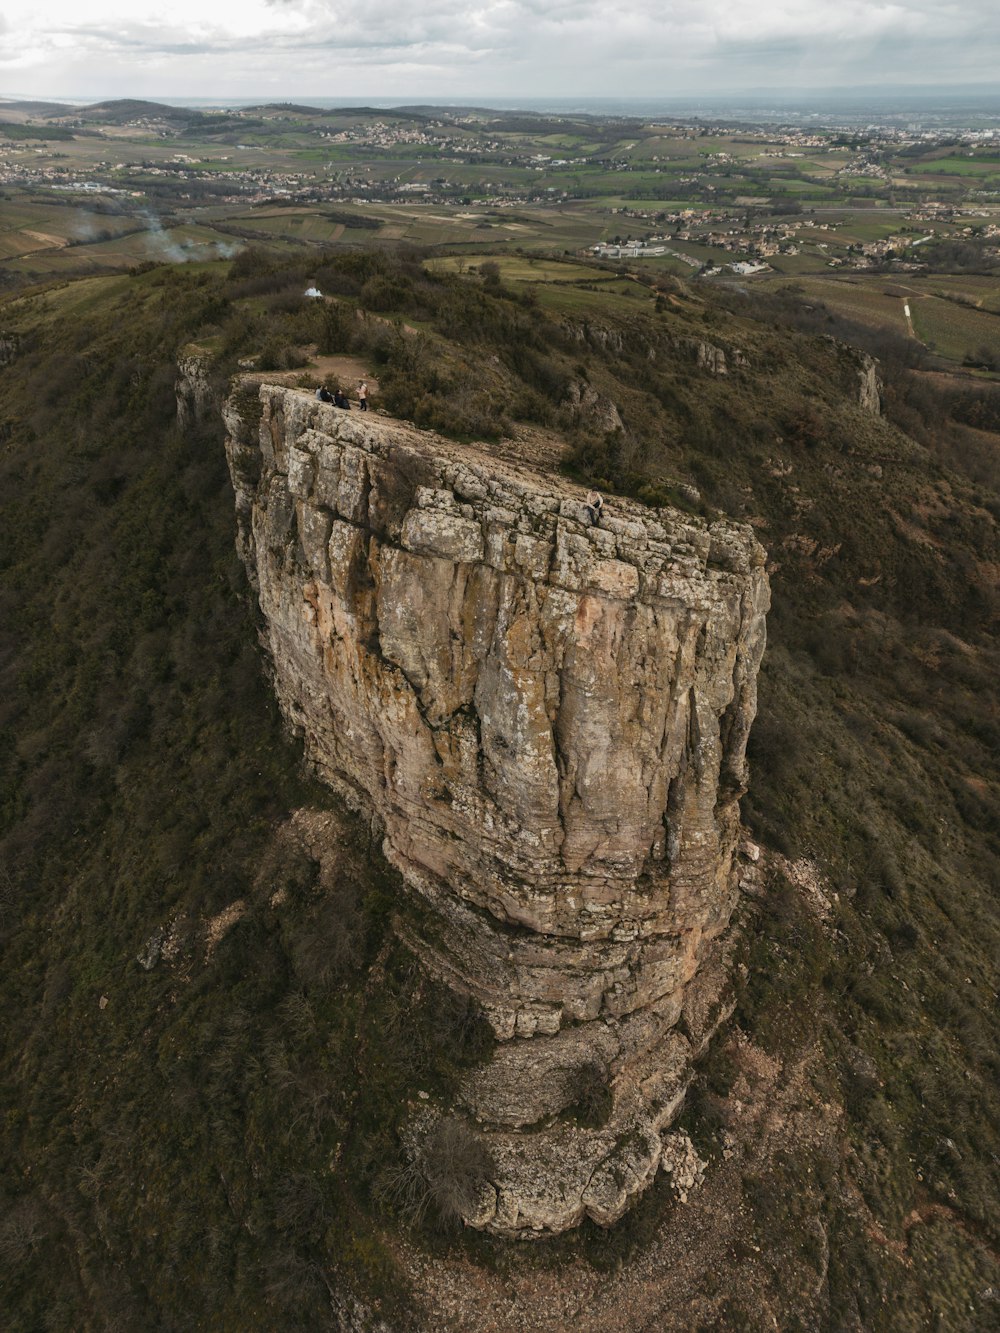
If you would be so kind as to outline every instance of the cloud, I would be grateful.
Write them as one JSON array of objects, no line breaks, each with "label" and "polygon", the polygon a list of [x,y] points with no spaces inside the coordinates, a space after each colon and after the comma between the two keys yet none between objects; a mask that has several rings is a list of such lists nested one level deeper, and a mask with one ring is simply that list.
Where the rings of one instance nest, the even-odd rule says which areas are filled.
[{"label": "cloud", "polygon": [[961,6],[936,0],[901,0],[871,4],[850,0],[836,6],[817,0],[762,0],[753,7],[730,0],[641,0],[617,9],[593,0],[471,0],[428,0],[419,6],[401,6],[398,0],[375,0],[363,7],[345,0],[218,0],[208,12],[202,0],[173,0],[168,9],[133,0],[90,0],[84,20],[72,0],[8,0],[0,33],[0,61],[9,89],[23,94],[119,94],[253,97],[279,86],[292,95],[508,95],[614,96],[719,90],[780,80],[809,87],[824,83],[961,82],[971,77],[993,78],[1000,53],[1000,21],[993,0],[972,0]]}]

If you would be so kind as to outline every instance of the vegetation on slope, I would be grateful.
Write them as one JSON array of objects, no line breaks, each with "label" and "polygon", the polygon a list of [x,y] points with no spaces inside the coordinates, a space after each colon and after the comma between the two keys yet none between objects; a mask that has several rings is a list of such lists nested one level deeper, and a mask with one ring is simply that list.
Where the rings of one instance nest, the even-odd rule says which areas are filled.
[{"label": "vegetation on slope", "polygon": [[[461,438],[496,439],[514,422],[565,433],[575,474],[608,492],[732,513],[754,523],[770,552],[774,602],[745,814],[755,835],[790,865],[813,865],[834,906],[821,922],[789,880],[763,902],[737,1021],[753,1042],[790,1063],[804,1047],[819,1051],[817,1093],[844,1108],[843,1157],[825,1166],[792,1149],[778,1172],[744,1182],[758,1253],[744,1256],[788,1327],[987,1328],[996,1273],[1000,1083],[994,1030],[1000,801],[994,764],[998,537],[996,402],[987,388],[949,399],[885,345],[889,421],[857,405],[858,359],[827,336],[856,332],[783,296],[761,301],[682,288],[614,306],[596,291],[563,303],[512,294],[489,265],[464,276],[427,273],[417,258],[362,254],[286,267],[251,251],[229,267],[166,269],[55,286],[7,303],[2,323],[19,334],[17,363],[0,370],[2,639],[0,893],[6,1026],[1,1083],[6,1130],[0,1256],[4,1304],[17,1328],[328,1326],[332,1292],[398,1303],[402,1282],[386,1238],[397,1124],[409,1098],[477,1054],[476,1028],[424,985],[386,933],[394,886],[364,834],[301,772],[259,669],[253,622],[232,546],[232,504],[217,426],[180,434],[173,422],[174,352],[193,339],[212,351],[220,380],[248,355],[263,369],[301,366],[304,346],[363,356],[378,371],[383,409]],[[719,1151],[739,1063],[723,1037],[687,1116],[704,1152]],[[337,885],[325,884],[289,813],[306,805],[344,822],[344,861]],[[659,1194],[613,1237],[562,1242],[604,1261],[623,1261],[669,1206]],[[244,914],[210,951],[201,926],[238,901]],[[757,1326],[735,1287],[718,1294],[729,1327]],[[175,959],[141,966],[159,929],[177,941]],[[622,427],[583,409],[577,387],[618,408]],[[704,346],[726,354],[727,375],[712,372]],[[334,300],[304,301],[307,277]]]},{"label": "vegetation on slope", "polygon": [[[315,1327],[328,1316],[331,1284],[398,1293],[367,1212],[374,1177],[391,1154],[394,1125],[418,1087],[437,1087],[467,1055],[469,1021],[423,983],[385,935],[394,886],[367,833],[342,813],[344,854],[337,881],[320,889],[309,847],[284,826],[291,809],[328,806],[328,795],[301,775],[298,751],[280,730],[233,546],[232,496],[218,427],[181,436],[174,426],[174,347],[223,311],[212,279],[160,271],[57,288],[10,311],[24,331],[20,361],[3,376],[2,691],[0,770],[2,774],[3,1140],[0,1281],[8,1329],[255,1327]],[[244,913],[213,950],[205,926],[236,902]]]}]

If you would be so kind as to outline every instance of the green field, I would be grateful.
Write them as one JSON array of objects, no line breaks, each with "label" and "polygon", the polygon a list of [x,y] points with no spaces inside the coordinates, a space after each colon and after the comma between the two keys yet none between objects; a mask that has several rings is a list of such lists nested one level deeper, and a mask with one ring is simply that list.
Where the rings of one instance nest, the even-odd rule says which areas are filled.
[{"label": "green field", "polygon": [[[891,285],[891,280],[883,276],[872,278],[811,277],[802,277],[797,283],[804,295],[821,301],[839,314],[873,328],[886,327],[905,334],[907,330],[902,297],[898,295],[889,295],[886,289]],[[776,279],[761,279],[769,285],[780,285]]]},{"label": "green field", "polygon": [[916,278],[913,282],[914,287],[932,294],[948,297],[971,303],[980,309],[1000,314],[1000,276],[935,274]]},{"label": "green field", "polygon": [[[903,305],[910,308],[913,334],[931,351],[948,361],[961,363],[964,357],[982,347],[1000,348],[1000,279],[966,278],[956,293],[971,302],[979,296],[984,308],[947,299],[935,293],[946,289],[954,280],[950,278],[874,274],[866,277],[799,277],[797,284],[805,297],[821,301],[837,314],[872,328],[881,328],[911,336]],[[767,286],[776,287],[782,285],[777,278],[757,279]]]},{"label": "green field", "polygon": [[845,245],[863,243],[886,238],[901,231],[898,219],[870,219],[856,216],[837,228],[836,240]]},{"label": "green field", "polygon": [[928,348],[949,360],[961,362],[966,355],[974,355],[979,348],[987,347],[1000,356],[1000,315],[930,296],[917,298],[909,303],[915,331]]},{"label": "green field", "polygon": [[642,306],[648,307],[655,299],[655,292],[645,285],[598,267],[571,262],[560,262],[516,255],[496,255],[483,253],[470,260],[457,256],[426,260],[425,265],[430,271],[475,275],[484,262],[496,264],[502,282],[507,285],[530,286],[539,305],[544,309],[568,315],[626,314]]},{"label": "green field", "polygon": [[21,197],[0,202],[0,262],[43,251],[58,252],[63,246],[68,248],[67,258],[72,259],[76,251],[99,239],[108,240],[137,228],[141,223],[132,213],[113,213],[98,211],[84,199],[69,201],[64,197],[51,204]]},{"label": "green field", "polygon": [[320,209],[299,210],[289,209],[274,209],[234,215],[232,221],[238,225],[243,224],[253,231],[271,234],[276,238],[285,237],[296,240],[331,244],[341,239],[345,230],[344,224],[332,221],[325,217]]},{"label": "green field", "polygon": [[[565,263],[548,260],[514,256],[499,256],[493,261],[497,263],[502,281],[569,283],[599,279],[603,276],[600,271],[581,264],[569,262]],[[427,261],[427,267],[433,271],[452,272],[463,272],[468,266],[466,259],[454,256]],[[475,262],[485,262],[486,256],[482,256]]]},{"label": "green field", "polygon": [[914,165],[908,169],[912,174],[928,174],[971,176],[990,176],[1000,172],[1000,158],[971,155],[964,157],[944,157]]}]

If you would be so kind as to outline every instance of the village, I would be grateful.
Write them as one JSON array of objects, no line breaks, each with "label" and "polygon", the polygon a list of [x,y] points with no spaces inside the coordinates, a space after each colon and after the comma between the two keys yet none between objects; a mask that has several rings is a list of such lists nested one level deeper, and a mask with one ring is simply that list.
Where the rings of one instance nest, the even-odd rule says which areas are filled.
[{"label": "village", "polygon": [[[33,192],[37,201],[84,201],[97,213],[156,214],[175,209],[191,224],[210,209],[212,225],[226,229],[225,213],[276,206],[314,210],[330,203],[357,209],[394,206],[416,222],[422,209],[440,225],[473,209],[492,214],[531,210],[539,244],[547,231],[562,250],[612,262],[651,264],[706,276],[728,272],[741,278],[819,270],[921,269],[938,242],[969,242],[994,255],[1000,216],[1000,127],[937,131],[918,126],[807,126],[531,117],[464,110],[326,111],[283,104],[201,112],[144,104],[111,104],[51,117],[49,123],[5,122],[0,102],[0,188]],[[540,223],[546,212],[557,218],[579,217],[560,244],[562,222]],[[250,219],[240,224],[247,235],[258,235]],[[513,234],[525,223],[504,224]]]},{"label": "village", "polygon": [[[766,210],[721,210],[688,208],[669,213],[650,214],[623,207],[620,214],[635,219],[654,219],[659,228],[640,238],[629,235],[597,242],[587,251],[598,259],[648,260],[669,256],[706,273],[724,268],[744,277],[773,271],[767,260],[782,256],[795,257],[811,250],[826,266],[870,269],[891,263],[913,269],[921,268],[919,247],[941,237],[1000,241],[1000,226],[992,212],[982,208],[960,208],[952,205],[928,204],[900,216],[898,229],[884,237],[856,243],[840,239],[838,222],[818,220],[814,215],[779,220],[767,215]],[[741,257],[724,263],[675,248],[679,242]],[[986,247],[986,255],[1000,254],[994,247]]]}]

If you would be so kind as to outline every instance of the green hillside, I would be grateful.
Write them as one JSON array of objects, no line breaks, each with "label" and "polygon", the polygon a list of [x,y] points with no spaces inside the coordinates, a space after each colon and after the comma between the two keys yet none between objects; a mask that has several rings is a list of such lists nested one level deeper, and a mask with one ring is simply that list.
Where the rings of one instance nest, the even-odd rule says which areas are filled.
[{"label": "green hillside", "polygon": [[[995,1325],[1000,1181],[1000,1069],[996,1040],[1000,818],[997,617],[1000,610],[1000,389],[985,382],[943,389],[892,338],[853,327],[793,294],[621,282],[610,299],[588,270],[536,274],[487,262],[445,273],[411,257],[364,253],[285,263],[250,249],[234,261],[95,277],[33,289],[0,305],[0,496],[0,983],[3,993],[0,1297],[7,1327],[24,1330],[334,1328],[350,1293],[396,1328],[440,1326],[427,1291],[412,1287],[403,1248],[496,1276],[580,1262],[625,1282],[673,1225],[673,1200],[658,1186],[609,1238],[595,1228],[548,1245],[518,1247],[411,1226],[392,1183],[399,1121],[419,1089],[442,1088],[482,1050],[476,1017],[422,981],[387,929],[396,886],[366,832],[308,777],[280,724],[257,648],[253,609],[233,547],[233,506],[218,420],[181,433],[174,417],[175,354],[197,341],[220,388],[242,359],[316,383],[315,356],[360,358],[378,377],[377,408],[460,439],[566,439],[568,469],[606,492],[750,520],[769,551],[773,601],[744,820],[771,855],[766,896],[749,902],[748,976],[734,1021],[717,1038],[684,1119],[711,1171],[738,1172],[732,1251],[722,1272],[701,1264],[709,1328],[782,1328],[986,1329]],[[800,1081],[803,1117],[827,1136],[791,1135],[764,1160],[740,1124],[751,1049]],[[343,866],[337,883],[320,882],[298,809],[342,826]],[[861,340],[884,358],[884,417],[859,405],[861,362],[843,339]],[[830,905],[824,916],[801,883],[811,875]],[[305,301],[312,280],[331,298]]]}]

